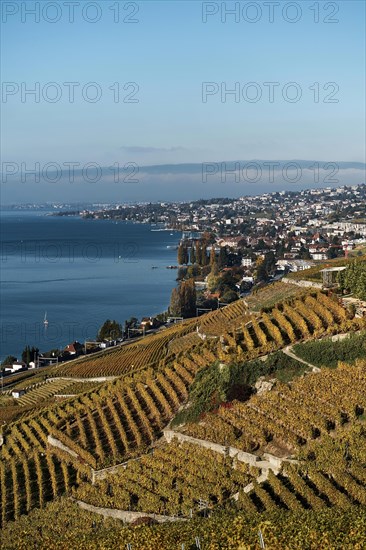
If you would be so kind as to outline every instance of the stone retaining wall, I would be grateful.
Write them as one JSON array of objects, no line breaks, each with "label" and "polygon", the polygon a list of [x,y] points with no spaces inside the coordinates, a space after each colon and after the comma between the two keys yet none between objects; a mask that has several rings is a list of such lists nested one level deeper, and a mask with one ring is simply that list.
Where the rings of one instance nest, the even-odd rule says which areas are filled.
[{"label": "stone retaining wall", "polygon": [[79,382],[102,382],[111,381],[116,379],[120,377],[116,376],[106,376],[89,378],[85,377],[84,378],[80,377],[68,377],[61,376],[57,377],[51,377],[47,379],[47,381],[68,380],[68,381]]},{"label": "stone retaining wall", "polygon": [[101,480],[108,476],[109,474],[113,474],[117,472],[120,468],[124,468],[125,469],[128,464],[129,463],[135,461],[141,460],[141,457],[136,457],[138,458],[133,458],[126,461],[122,463],[117,464],[100,470],[95,470],[91,468],[92,480],[92,484],[94,484],[96,480]]},{"label": "stone retaining wall", "polygon": [[48,435],[47,440],[49,444],[65,452],[66,452],[75,458],[79,458],[78,457],[77,453],[68,447],[60,441],[50,435]]},{"label": "stone retaining wall", "polygon": [[122,511],[124,510],[106,508],[98,507],[91,505],[79,500],[74,501],[82,508],[88,511],[96,513],[105,517],[109,517],[122,520],[127,523],[130,523],[140,518],[144,518],[148,517],[153,519],[160,523],[169,522],[182,521],[186,521],[186,519],[178,517],[170,516],[166,516],[148,513],[140,512]]},{"label": "stone retaining wall", "polygon": [[[250,465],[256,466],[258,462],[262,462],[258,456],[230,446],[225,446],[205,440],[198,439],[172,430],[164,430],[164,436],[167,442],[170,443],[174,437],[175,438],[182,442],[186,442],[200,446],[230,457]],[[264,458],[268,463],[269,468],[277,469],[281,467],[283,460],[267,453]]]}]

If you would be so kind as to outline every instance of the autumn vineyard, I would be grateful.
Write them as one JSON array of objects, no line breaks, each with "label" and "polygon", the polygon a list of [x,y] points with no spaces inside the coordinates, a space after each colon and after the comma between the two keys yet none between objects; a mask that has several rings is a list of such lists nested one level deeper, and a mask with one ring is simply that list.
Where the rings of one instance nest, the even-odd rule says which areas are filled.
[{"label": "autumn vineyard", "polygon": [[[284,282],[272,288],[287,297],[268,301],[268,289],[263,289],[263,307],[259,290],[255,308],[243,300],[163,330],[115,350],[45,368],[28,376],[17,376],[0,396],[1,448],[0,472],[2,548],[98,548],[94,534],[109,548],[131,544],[133,549],[195,548],[197,536],[202,549],[259,548],[257,534],[260,526],[268,548],[282,548],[287,513],[297,531],[292,532],[293,548],[329,548],[315,517],[331,527],[341,510],[344,524],[342,548],[362,548],[362,543],[352,531],[351,524],[361,526],[358,532],[366,534],[366,423],[366,322],[344,306],[338,296],[310,289],[286,290]],[[316,367],[295,354],[295,348],[312,341],[321,344],[337,340],[340,347],[347,338],[358,338],[356,357],[330,368],[326,363]],[[272,358],[281,354],[286,382],[278,380]],[[132,526],[121,527],[120,520],[98,515],[101,508],[116,512]],[[51,522],[62,544],[58,546],[47,526]],[[11,397],[14,388],[26,391],[18,400]],[[24,539],[13,532],[26,533]],[[146,525],[134,528],[139,522]]]}]

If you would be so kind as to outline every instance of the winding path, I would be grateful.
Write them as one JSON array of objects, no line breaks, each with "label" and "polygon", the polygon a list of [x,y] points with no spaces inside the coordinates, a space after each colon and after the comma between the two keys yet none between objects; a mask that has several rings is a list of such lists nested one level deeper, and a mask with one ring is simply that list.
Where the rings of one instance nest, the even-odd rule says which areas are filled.
[{"label": "winding path", "polygon": [[308,366],[314,370],[315,368],[315,371],[320,368],[300,358],[292,351],[293,347],[294,346],[291,345],[287,346],[281,350],[283,353],[299,362]]}]

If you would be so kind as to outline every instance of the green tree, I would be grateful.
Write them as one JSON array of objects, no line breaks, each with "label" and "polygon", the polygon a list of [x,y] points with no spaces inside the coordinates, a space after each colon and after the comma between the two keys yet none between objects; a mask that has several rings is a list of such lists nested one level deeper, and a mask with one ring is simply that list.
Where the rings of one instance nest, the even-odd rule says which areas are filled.
[{"label": "green tree", "polygon": [[116,321],[107,319],[99,330],[97,337],[97,340],[101,341],[106,340],[113,340],[122,337],[123,333],[122,329],[122,325]]},{"label": "green tree", "polygon": [[8,355],[2,362],[1,365],[3,368],[7,366],[12,366],[17,360],[17,358],[16,357],[12,355]]},{"label": "green tree", "polygon": [[345,290],[351,292],[354,296],[363,300],[366,300],[366,260],[362,259],[356,259],[349,264],[345,270],[339,272],[338,276],[338,280],[341,290]]},{"label": "green tree", "polygon": [[238,300],[238,296],[236,292],[233,290],[228,290],[228,291],[223,294],[223,296],[219,299],[224,303],[230,303],[234,301]]},{"label": "green tree", "polygon": [[268,275],[264,258],[260,257],[258,257],[256,263],[256,279],[259,281],[264,281],[266,280]]},{"label": "green tree", "polygon": [[189,278],[198,276],[199,275],[201,270],[199,265],[195,263],[195,264],[189,266],[187,270],[187,274]]},{"label": "green tree", "polygon": [[273,252],[268,252],[270,253],[265,254],[263,258],[258,258],[256,264],[256,276],[259,281],[266,281],[270,275],[274,272],[276,265],[276,260],[275,256]]},{"label": "green tree", "polygon": [[218,260],[218,268],[221,269],[227,266],[228,260],[228,256],[227,252],[226,247],[221,247],[220,250]]},{"label": "green tree", "polygon": [[337,255],[337,250],[336,248],[331,246],[331,247],[328,248],[327,253],[327,258],[329,259],[333,259],[337,258],[338,254]]},{"label": "green tree", "polygon": [[182,265],[188,263],[184,260],[186,260],[185,247],[182,245],[184,244],[180,244],[178,248],[177,259],[179,265]]},{"label": "green tree", "polygon": [[206,266],[208,262],[207,251],[207,247],[205,243],[203,243],[201,250],[201,264],[202,266]]},{"label": "green tree", "polygon": [[22,361],[26,363],[28,366],[31,361],[34,361],[35,357],[39,352],[39,349],[33,346],[32,345],[32,349],[28,344],[24,349],[22,353]]},{"label": "green tree", "polygon": [[184,262],[186,266],[189,262],[189,256],[188,247],[186,244],[184,247]]},{"label": "green tree", "polygon": [[308,249],[303,246],[301,246],[299,253],[300,258],[306,260],[311,259],[311,256]]},{"label": "green tree", "polygon": [[195,246],[195,251],[196,261],[200,266],[201,264],[201,248],[200,243],[197,239]]},{"label": "green tree", "polygon": [[195,316],[196,312],[196,299],[197,301],[195,286],[193,278],[188,280],[181,282],[178,288],[173,288],[171,295],[169,310],[170,315],[177,317],[182,317],[186,318]]},{"label": "green tree", "polygon": [[212,276],[217,276],[219,272],[218,265],[216,261],[212,264],[210,274],[214,275]]},{"label": "green tree", "polygon": [[181,307],[181,316],[186,318],[195,316],[196,312],[196,291],[194,281],[192,278],[187,281],[183,281],[180,286],[179,291]]},{"label": "green tree", "polygon": [[187,275],[188,268],[185,266],[180,266],[178,269],[177,276],[177,280],[179,281],[185,278]]},{"label": "green tree", "polygon": [[196,260],[195,249],[193,245],[193,243],[190,249],[190,262],[192,265],[196,263]]},{"label": "green tree", "polygon": [[30,347],[31,346],[27,345],[22,352],[22,361],[28,365],[30,365],[29,364],[31,360],[31,352]]},{"label": "green tree", "polygon": [[220,277],[211,273],[208,277],[207,280],[208,286],[208,290],[211,292],[215,292],[219,283],[220,279]]}]

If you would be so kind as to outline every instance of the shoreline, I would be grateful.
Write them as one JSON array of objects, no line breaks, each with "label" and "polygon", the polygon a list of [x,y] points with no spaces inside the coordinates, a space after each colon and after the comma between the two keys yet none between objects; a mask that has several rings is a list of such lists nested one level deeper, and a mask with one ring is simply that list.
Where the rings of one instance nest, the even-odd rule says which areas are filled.
[{"label": "shoreline", "polygon": [[[81,342],[95,339],[96,332],[107,318],[115,319],[122,324],[132,317],[153,317],[167,310],[171,292],[176,285],[176,275],[169,276],[171,269],[164,269],[176,261],[176,252],[162,246],[167,232],[154,234],[163,238],[156,237],[150,242],[147,228],[150,224],[123,219],[125,226],[145,226],[147,230],[139,231],[136,235],[139,244],[138,257],[121,257],[104,254],[99,263],[89,264],[80,257],[75,258],[75,268],[62,258],[54,265],[49,263],[44,266],[29,255],[29,266],[24,266],[19,251],[9,258],[8,265],[4,266],[1,289],[2,299],[4,303],[2,332],[1,362],[9,355],[20,357],[26,345],[38,347],[42,353],[54,348],[62,349],[74,340]],[[25,314],[22,305],[21,295],[30,291],[42,300],[35,310],[36,315],[32,315],[31,306],[27,306]],[[94,239],[103,249],[103,254],[108,253],[105,249],[105,240],[111,232],[108,228],[103,236],[100,225],[97,231],[90,234],[90,241]],[[116,238],[122,245],[131,243],[134,239],[134,233],[123,235],[117,230]],[[45,212],[33,211],[33,215],[42,220],[40,227],[48,225],[50,216],[44,216]],[[45,334],[43,322],[35,320],[44,316],[44,309],[48,312],[49,324]],[[181,232],[171,230],[175,235],[168,238],[177,248]],[[6,218],[17,223],[17,217],[24,215],[23,211],[14,211]],[[2,246],[7,246],[11,235],[7,232],[3,232]],[[60,317],[51,307],[48,296],[55,302],[55,310],[61,309]],[[24,217],[25,222],[32,225],[30,211]],[[54,297],[55,292],[67,298],[59,301]],[[66,278],[59,272],[64,268],[66,263]],[[75,224],[80,227],[79,218],[74,216]],[[42,285],[46,290],[48,295],[43,298]],[[112,220],[103,220],[110,222],[106,228],[115,225]],[[35,238],[44,239],[43,235],[40,231]],[[118,290],[115,301],[111,296],[115,293],[114,289]],[[74,221],[71,225],[67,224],[69,233],[74,225]],[[16,265],[22,267],[22,272],[17,272]],[[92,296],[97,307],[93,303],[86,295]],[[30,288],[27,281],[34,276]],[[6,310],[11,311],[12,315],[7,317]],[[157,256],[152,253],[157,246]],[[81,268],[83,276],[78,277]],[[108,303],[113,306],[108,310]],[[96,239],[100,234],[100,242]],[[42,271],[43,266],[48,273]],[[93,274],[89,279],[88,273]],[[5,268],[9,274],[7,278]]]}]

